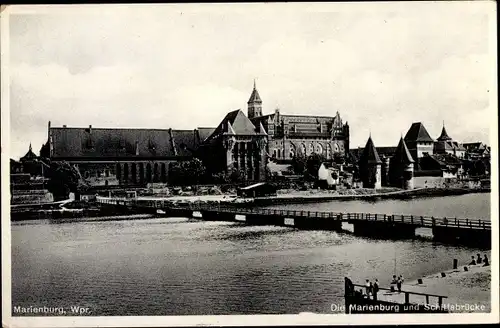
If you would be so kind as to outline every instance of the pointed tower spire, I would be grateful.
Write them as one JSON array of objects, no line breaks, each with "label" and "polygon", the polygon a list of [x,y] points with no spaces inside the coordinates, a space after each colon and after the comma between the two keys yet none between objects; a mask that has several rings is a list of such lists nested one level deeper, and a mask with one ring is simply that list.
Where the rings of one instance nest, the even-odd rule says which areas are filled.
[{"label": "pointed tower spire", "polygon": [[32,145],[30,141],[29,147],[29,151],[32,151]]},{"label": "pointed tower spire", "polygon": [[447,133],[446,128],[445,130],[444,119],[443,121],[443,125],[441,134],[439,138],[438,137],[438,141],[443,141],[452,140],[452,139]]},{"label": "pointed tower spire", "polygon": [[381,164],[382,162],[374,145],[373,141],[371,137],[371,132],[370,135],[364,148],[360,160],[361,161],[365,162],[363,163],[374,164]]},{"label": "pointed tower spire", "polygon": [[395,152],[394,156],[394,160],[399,163],[407,164],[414,163],[414,161],[404,141],[403,137],[401,137],[398,145]]},{"label": "pointed tower spire", "polygon": [[259,93],[256,88],[256,82],[254,78],[254,81],[253,90],[249,99],[247,103],[248,105],[248,118],[253,119],[251,118],[262,116],[262,101],[260,97]]}]

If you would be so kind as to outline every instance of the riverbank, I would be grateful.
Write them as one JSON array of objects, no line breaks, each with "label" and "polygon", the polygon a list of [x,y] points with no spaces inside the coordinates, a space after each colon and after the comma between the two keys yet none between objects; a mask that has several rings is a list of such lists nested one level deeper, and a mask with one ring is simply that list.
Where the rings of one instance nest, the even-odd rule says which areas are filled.
[{"label": "riverbank", "polygon": [[487,193],[491,191],[487,189],[451,188],[420,188],[408,190],[400,190],[386,189],[389,191],[384,191],[384,189],[375,190],[373,189],[351,189],[343,192],[333,191],[315,191],[311,190],[305,191],[291,191],[287,193],[279,194],[276,196],[255,198],[253,202],[256,205],[267,205],[289,203],[287,204],[313,202],[323,202],[335,200],[360,200],[395,199],[408,199],[424,197],[435,197],[461,195],[471,193]]},{"label": "riverbank", "polygon": [[[446,275],[443,277],[441,272],[422,277],[422,284],[418,284],[418,279],[404,283],[402,286],[403,293],[386,291],[381,291],[378,295],[378,299],[391,302],[404,303],[405,296],[404,291],[447,296],[443,301],[443,305],[449,312],[456,313],[486,313],[491,311],[491,266],[485,266],[479,265],[466,265],[468,271],[464,271],[464,265],[460,266],[456,269],[452,269],[442,272]],[[425,304],[426,302],[425,296],[417,295],[411,295],[410,303]],[[430,297],[430,304],[437,305],[437,298]],[[490,256],[489,251],[486,255]]]}]

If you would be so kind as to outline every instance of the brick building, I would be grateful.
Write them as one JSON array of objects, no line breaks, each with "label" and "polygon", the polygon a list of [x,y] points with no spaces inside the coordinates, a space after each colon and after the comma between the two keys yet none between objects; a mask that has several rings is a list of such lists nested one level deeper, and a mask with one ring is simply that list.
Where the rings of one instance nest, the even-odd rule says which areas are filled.
[{"label": "brick building", "polygon": [[297,154],[308,156],[314,153],[318,153],[324,155],[326,159],[332,159],[337,156],[344,158],[349,151],[349,126],[347,122],[344,124],[338,112],[333,116],[286,115],[281,113],[278,108],[272,114],[262,115],[262,101],[254,82],[254,87],[248,102],[248,117],[256,127],[262,125],[269,137],[267,149],[269,155],[272,159],[280,161],[286,161],[290,160]]}]

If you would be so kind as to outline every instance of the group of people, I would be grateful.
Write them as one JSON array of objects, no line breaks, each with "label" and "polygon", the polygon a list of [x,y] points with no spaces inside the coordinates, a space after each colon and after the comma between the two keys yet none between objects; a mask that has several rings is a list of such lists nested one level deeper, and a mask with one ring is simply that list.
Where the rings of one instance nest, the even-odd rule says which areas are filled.
[{"label": "group of people", "polygon": [[478,265],[483,263],[483,266],[489,266],[489,260],[486,254],[485,253],[484,258],[481,258],[480,254],[477,254],[477,261],[473,255],[472,258],[472,259],[469,265]]},{"label": "group of people", "polygon": [[377,300],[377,294],[379,290],[379,284],[378,279],[375,279],[374,283],[373,283],[367,279],[366,278],[365,289],[366,296],[369,300],[370,299],[370,295],[373,299],[373,300]]},{"label": "group of people", "polygon": [[404,281],[404,279],[402,275],[399,275],[397,278],[396,275],[393,275],[393,276],[392,280],[391,285],[396,285],[397,288],[399,292],[401,292],[402,284]]},{"label": "group of people", "polygon": [[364,294],[362,289],[356,290],[355,291],[354,285],[351,280],[347,277],[345,277],[345,286],[346,296],[350,295],[354,295],[358,297],[365,297],[369,299],[370,299],[371,296],[373,300],[377,300],[377,294],[379,290],[379,284],[378,279],[375,279],[374,283],[373,283],[367,279],[366,278],[365,288],[365,292]]}]

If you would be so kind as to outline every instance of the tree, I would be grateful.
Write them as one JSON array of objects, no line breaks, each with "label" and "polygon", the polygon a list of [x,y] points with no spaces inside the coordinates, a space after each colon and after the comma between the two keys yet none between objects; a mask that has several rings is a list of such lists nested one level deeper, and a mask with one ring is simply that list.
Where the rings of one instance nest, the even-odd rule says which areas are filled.
[{"label": "tree", "polygon": [[201,160],[196,158],[189,161],[180,162],[176,162],[171,165],[169,172],[170,183],[174,185],[194,185],[199,184],[205,177],[206,173],[206,169]]},{"label": "tree", "polygon": [[320,154],[314,153],[308,157],[306,165],[306,170],[307,176],[305,177],[313,180],[317,179],[318,175],[318,171],[321,165],[325,160],[324,156]]},{"label": "tree", "polygon": [[88,187],[78,170],[67,162],[64,161],[60,162],[55,162],[43,163],[46,167],[46,177],[50,179],[47,184],[47,188],[53,195],[55,200],[62,200],[68,198],[70,192],[77,194],[83,191]]},{"label": "tree", "polygon": [[292,164],[291,164],[293,172],[298,175],[304,175],[304,174],[306,170],[307,159],[300,151],[299,153],[295,155],[292,159]]},{"label": "tree", "polygon": [[201,160],[195,158],[191,160],[186,162],[182,162],[181,166],[183,171],[184,176],[187,182],[192,185],[200,183],[204,177],[206,172],[206,169]]}]

